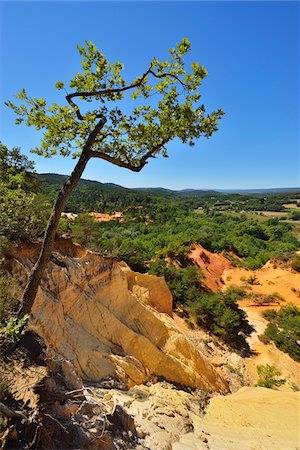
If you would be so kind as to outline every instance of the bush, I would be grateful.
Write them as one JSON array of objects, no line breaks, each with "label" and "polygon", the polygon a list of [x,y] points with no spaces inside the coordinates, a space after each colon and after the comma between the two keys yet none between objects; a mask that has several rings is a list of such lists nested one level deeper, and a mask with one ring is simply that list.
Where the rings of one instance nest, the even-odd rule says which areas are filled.
[{"label": "bush", "polygon": [[295,257],[292,261],[291,266],[295,271],[300,272],[300,255],[295,255]]},{"label": "bush", "polygon": [[190,302],[199,297],[203,291],[201,282],[203,278],[203,274],[200,268],[193,266],[189,266],[185,268],[178,268],[171,264],[167,264],[164,259],[159,259],[149,263],[150,268],[149,273],[159,276],[164,276],[170,290],[171,290],[173,297],[174,305],[186,305]]},{"label": "bush", "polygon": [[249,325],[246,319],[246,313],[238,307],[237,302],[244,294],[243,290],[231,287],[225,292],[199,294],[196,298],[189,302],[189,308],[198,325],[211,332],[222,339],[225,342],[235,347],[247,344],[246,343],[245,338],[250,332]]},{"label": "bush", "polygon": [[246,283],[251,285],[258,284],[259,284],[259,283],[256,276],[255,275],[251,275],[247,280],[246,278]]},{"label": "bush", "polygon": [[296,361],[300,362],[300,347],[299,343],[300,339],[300,309],[291,304],[282,307],[277,314],[273,321],[268,324],[264,334],[268,339],[274,341],[275,345],[281,350],[289,354]]},{"label": "bush", "polygon": [[262,335],[258,335],[258,339],[264,344],[265,344],[265,345],[270,343],[270,341],[264,334]]},{"label": "bush", "polygon": [[262,316],[263,314],[263,316],[266,320],[271,321],[275,319],[276,319],[277,315],[277,312],[273,309],[270,309],[263,311]]},{"label": "bush", "polygon": [[257,367],[257,371],[259,378],[257,384],[257,386],[264,387],[272,389],[280,386],[286,383],[286,379],[278,379],[277,377],[281,376],[281,372],[274,366],[273,366],[266,364],[268,365],[258,365]]},{"label": "bush", "polygon": [[25,325],[26,325],[29,318],[29,314],[26,314],[20,318],[10,317],[5,326],[0,326],[0,338],[5,339],[6,343],[13,342],[17,342],[22,335],[24,334],[25,330]]},{"label": "bush", "polygon": [[246,293],[246,291],[245,287],[232,285],[229,285],[226,290],[225,292],[225,296],[228,298],[230,298],[235,301],[238,301],[248,296]]}]

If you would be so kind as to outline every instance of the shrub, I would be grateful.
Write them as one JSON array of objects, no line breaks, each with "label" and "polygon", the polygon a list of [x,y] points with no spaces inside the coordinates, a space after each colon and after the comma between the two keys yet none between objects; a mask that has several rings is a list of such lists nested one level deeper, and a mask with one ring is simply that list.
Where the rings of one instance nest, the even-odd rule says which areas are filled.
[{"label": "shrub", "polygon": [[295,271],[300,272],[300,255],[295,255],[295,257],[292,261],[291,266]]},{"label": "shrub", "polygon": [[300,362],[300,347],[299,343],[300,339],[300,309],[292,304],[289,304],[281,308],[272,322],[269,323],[264,334],[268,339],[274,341],[275,345],[281,350],[287,353],[295,360]]},{"label": "shrub", "polygon": [[244,294],[243,289],[232,287],[224,292],[198,294],[193,300],[189,302],[189,307],[191,312],[195,319],[197,324],[207,330],[219,337],[225,342],[233,346],[246,345],[245,338],[250,332],[248,323],[246,319],[246,313],[238,307],[237,302]]},{"label": "shrub", "polygon": [[289,217],[291,220],[295,220],[296,221],[300,220],[300,211],[293,210],[290,214]]},{"label": "shrub", "polygon": [[267,306],[271,304],[279,304],[280,302],[285,300],[278,294],[274,293],[274,294],[267,295],[259,294],[253,294],[251,295],[251,299],[256,306]]},{"label": "shrub", "polygon": [[0,337],[4,339],[7,341],[16,342],[20,337],[20,336],[24,334],[25,330],[24,328],[29,318],[29,314],[25,314],[24,316],[19,318],[11,317],[7,322],[5,326],[0,327]]},{"label": "shrub", "polygon": [[255,275],[251,275],[247,280],[246,278],[246,283],[251,284],[249,285],[259,284],[259,283],[256,276]]},{"label": "shrub", "polygon": [[224,293],[227,298],[230,298],[235,301],[238,301],[246,297],[247,297],[246,291],[245,287],[238,286],[234,285],[229,285]]},{"label": "shrub", "polygon": [[265,344],[265,345],[270,343],[270,341],[264,334],[262,335],[258,335],[258,339],[264,344]]},{"label": "shrub", "polygon": [[280,386],[286,383],[286,379],[278,379],[277,377],[281,376],[281,372],[274,366],[273,366],[266,364],[268,365],[258,365],[257,367],[257,371],[259,378],[257,384],[257,386],[264,387],[272,389]]},{"label": "shrub", "polygon": [[270,301],[284,301],[284,299],[282,295],[277,292],[274,292],[269,295],[268,294],[268,299],[270,299]]},{"label": "shrub", "polygon": [[277,315],[277,312],[273,309],[270,309],[263,311],[262,316],[263,314],[263,316],[266,320],[271,321],[275,319],[276,319]]}]

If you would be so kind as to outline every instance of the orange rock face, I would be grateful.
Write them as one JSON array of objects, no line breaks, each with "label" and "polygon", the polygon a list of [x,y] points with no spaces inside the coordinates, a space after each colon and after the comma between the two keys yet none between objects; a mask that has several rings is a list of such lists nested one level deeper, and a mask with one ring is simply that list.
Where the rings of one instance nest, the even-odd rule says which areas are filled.
[{"label": "orange rock face", "polygon": [[125,221],[124,220],[121,212],[114,212],[114,213],[110,215],[111,214],[102,213],[92,212],[88,214],[93,217],[98,222],[105,222],[113,220]]},{"label": "orange rock face", "polygon": [[212,291],[215,292],[221,290],[224,284],[222,280],[222,275],[224,271],[230,269],[232,266],[229,260],[220,254],[210,252],[202,247],[201,245],[195,244],[189,255],[188,255],[203,272],[205,277],[203,280],[202,284]]},{"label": "orange rock face", "polygon": [[[172,318],[172,298],[164,279],[132,272],[125,263],[90,252],[63,239],[57,246],[39,289],[33,309],[32,323],[50,348],[71,362],[82,379],[97,381],[108,376],[115,376],[122,380],[129,386],[142,383],[156,376],[160,376],[169,381],[210,391],[227,391],[228,387],[222,376],[182,333]],[[38,248],[23,246],[12,254],[7,262],[7,268],[24,283],[37,256]]]}]

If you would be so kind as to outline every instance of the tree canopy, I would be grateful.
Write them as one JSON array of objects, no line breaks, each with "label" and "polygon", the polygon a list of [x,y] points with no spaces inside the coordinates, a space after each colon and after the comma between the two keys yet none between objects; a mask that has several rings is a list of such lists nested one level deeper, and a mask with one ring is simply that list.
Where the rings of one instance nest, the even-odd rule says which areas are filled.
[{"label": "tree canopy", "polygon": [[[40,146],[31,150],[48,158],[55,154],[78,157],[95,129],[90,156],[102,158],[114,164],[134,170],[140,170],[146,163],[148,158],[160,154],[167,156],[166,144],[176,137],[189,145],[194,145],[196,139],[201,136],[210,137],[217,129],[218,121],[224,113],[221,109],[207,115],[204,104],[200,104],[199,86],[208,73],[205,68],[197,62],[192,63],[189,72],[185,67],[184,58],[190,51],[189,39],[184,38],[175,48],[169,49],[169,59],[163,61],[153,58],[145,72],[128,84],[123,77],[124,66],[121,62],[110,63],[92,42],[85,42],[85,45],[77,47],[81,58],[81,70],[69,81],[69,87],[73,92],[68,93],[65,83],[60,81],[55,84],[57,89],[65,91],[67,101],[65,105],[54,103],[47,103],[44,98],[31,98],[23,88],[16,96],[17,104],[10,101],[6,103],[17,115],[16,124],[23,123],[44,131]],[[122,102],[126,98],[126,108],[121,108]],[[90,105],[90,110],[86,105],[82,106],[83,100]],[[131,108],[130,113],[125,112]]]}]

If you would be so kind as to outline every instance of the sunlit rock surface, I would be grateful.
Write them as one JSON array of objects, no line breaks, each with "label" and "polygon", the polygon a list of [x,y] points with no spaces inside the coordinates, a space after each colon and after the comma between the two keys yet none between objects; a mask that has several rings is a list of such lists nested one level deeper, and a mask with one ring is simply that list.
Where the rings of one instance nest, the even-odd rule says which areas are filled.
[{"label": "sunlit rock surface", "polygon": [[[143,383],[155,376],[163,378],[171,382],[204,389],[208,391],[228,391],[227,383],[220,374],[181,332],[172,318],[172,299],[164,279],[132,272],[125,263],[90,252],[66,240],[60,240],[57,244],[38,293],[33,309],[33,319],[32,323],[43,337],[49,347],[73,363],[78,373],[83,379],[97,381],[109,376],[115,376],[130,386]],[[7,268],[25,282],[29,271],[37,257],[38,247],[23,246],[12,253],[7,263]]]}]

